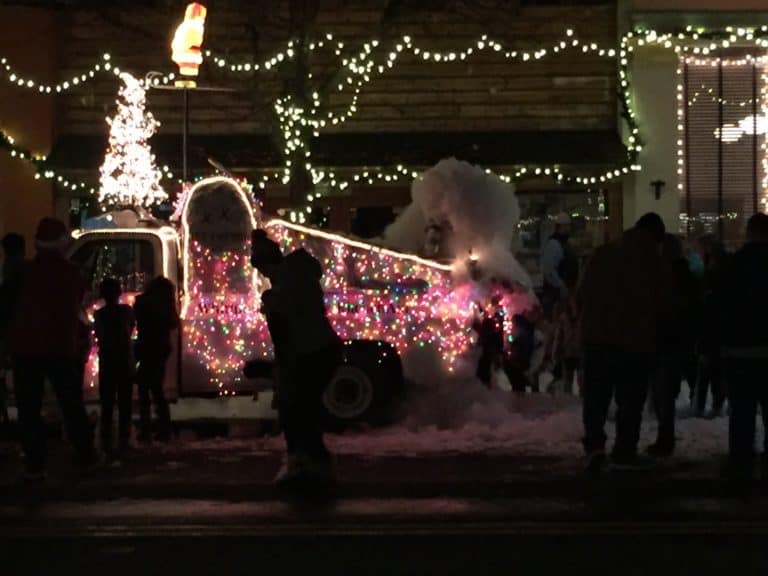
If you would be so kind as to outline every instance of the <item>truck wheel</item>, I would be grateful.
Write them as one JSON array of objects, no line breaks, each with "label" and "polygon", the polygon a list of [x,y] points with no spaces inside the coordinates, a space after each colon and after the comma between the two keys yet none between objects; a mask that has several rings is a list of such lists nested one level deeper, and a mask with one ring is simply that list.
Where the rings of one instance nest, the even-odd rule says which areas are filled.
[{"label": "truck wheel", "polygon": [[353,365],[345,364],[338,369],[333,378],[326,388],[323,395],[323,404],[328,413],[333,419],[348,423],[361,420],[374,404],[374,385],[369,376],[361,369]]},{"label": "truck wheel", "polygon": [[403,384],[402,365],[395,349],[390,344],[383,342],[357,340],[345,344],[345,362],[336,372],[324,392],[322,400],[326,414],[327,428],[331,430],[340,430],[352,424],[363,423],[378,425],[386,423],[390,418],[398,402],[402,398]]}]

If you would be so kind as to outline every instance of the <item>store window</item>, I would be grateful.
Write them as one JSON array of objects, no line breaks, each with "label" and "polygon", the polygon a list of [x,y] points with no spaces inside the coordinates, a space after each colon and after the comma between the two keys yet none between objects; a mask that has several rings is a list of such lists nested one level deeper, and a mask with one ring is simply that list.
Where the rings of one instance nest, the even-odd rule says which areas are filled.
[{"label": "store window", "polygon": [[678,138],[677,142],[678,184],[681,200],[681,232],[693,238],[706,234],[715,234],[732,247],[742,243],[747,219],[757,211],[765,211],[766,173],[766,153],[765,146],[766,118],[763,110],[765,83],[763,59],[746,54],[731,57],[681,58],[678,73]]}]

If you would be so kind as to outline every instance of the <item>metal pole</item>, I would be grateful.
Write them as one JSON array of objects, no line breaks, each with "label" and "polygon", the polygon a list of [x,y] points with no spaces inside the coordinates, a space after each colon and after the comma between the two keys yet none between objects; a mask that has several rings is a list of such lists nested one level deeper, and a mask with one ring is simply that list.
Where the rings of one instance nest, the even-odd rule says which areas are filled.
[{"label": "metal pole", "polygon": [[189,89],[184,88],[183,93],[184,97],[183,130],[183,141],[182,145],[183,153],[183,182],[188,183],[188,145],[189,123]]}]

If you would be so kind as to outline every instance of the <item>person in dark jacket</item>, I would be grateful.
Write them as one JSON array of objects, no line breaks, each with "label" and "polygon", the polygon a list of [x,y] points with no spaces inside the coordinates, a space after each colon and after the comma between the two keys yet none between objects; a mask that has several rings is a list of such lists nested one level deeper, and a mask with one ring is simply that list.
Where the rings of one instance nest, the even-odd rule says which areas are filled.
[{"label": "person in dark jacket", "polygon": [[671,275],[666,295],[669,301],[669,313],[660,315],[657,325],[658,336],[657,347],[657,355],[651,372],[651,388],[653,405],[658,421],[657,439],[647,450],[651,456],[665,457],[671,455],[674,450],[675,440],[675,404],[680,392],[685,363],[692,347],[693,333],[691,322],[691,310],[695,296],[694,282],[687,260],[683,254],[682,244],[678,238],[671,234],[666,234],[662,247],[662,264]]},{"label": "person in dark jacket", "polygon": [[62,255],[69,240],[65,223],[53,218],[43,218],[39,224],[36,234],[36,257],[23,266],[19,288],[17,303],[10,334],[16,396],[22,433],[22,442],[26,458],[26,476],[31,481],[41,481],[45,475],[45,432],[41,415],[45,379],[50,380],[56,394],[67,428],[68,436],[76,449],[78,465],[88,469],[98,462],[94,451],[92,430],[84,407],[82,385],[77,380],[76,371],[77,335],[84,291],[84,284],[77,268]]},{"label": "person in dark jacket", "polygon": [[[494,370],[503,366],[504,358],[504,311],[500,304],[500,297],[493,295],[489,309],[482,309],[482,314],[473,321],[473,328],[478,334],[477,344],[480,350],[476,372],[476,376],[485,386],[490,388]],[[477,307],[482,307],[479,303]]]},{"label": "person in dark jacket", "polygon": [[2,245],[4,257],[0,278],[0,424],[8,423],[7,402],[7,376],[12,371],[9,348],[9,333],[11,320],[18,296],[18,291],[25,254],[25,244],[24,237],[15,233],[9,233],[2,238]]},{"label": "person in dark jacket", "polygon": [[[694,393],[694,406],[697,416],[716,417],[720,415],[727,397],[727,386],[722,373],[721,350],[721,336],[718,324],[718,312],[722,307],[721,299],[726,284],[732,280],[726,276],[729,265],[730,256],[721,241],[711,236],[701,239],[704,255],[704,277],[702,283],[702,299],[698,359],[698,370]],[[711,389],[712,403],[710,411],[706,411],[707,396]]]},{"label": "person in dark jacket", "polygon": [[322,422],[322,394],[343,360],[342,343],[327,319],[321,283],[322,269],[318,261],[302,248],[283,257],[278,246],[258,229],[252,236],[252,264],[270,280],[271,288],[262,294],[262,306],[273,341],[278,368],[277,395],[278,414],[286,443],[286,459],[275,480],[279,486],[303,486],[331,481],[333,477],[329,453],[323,441]]},{"label": "person in dark jacket", "polygon": [[665,234],[664,224],[658,214],[650,213],[639,219],[634,228],[626,231],[620,239],[597,249],[586,270],[578,298],[582,315],[582,340],[584,347],[584,383],[583,416],[585,432],[583,443],[588,459],[588,471],[599,471],[602,467],[606,437],[604,430],[608,409],[615,392],[617,406],[616,437],[611,456],[616,465],[632,465],[636,459],[643,409],[648,386],[651,363],[657,350],[657,324],[663,311],[664,283],[660,250]]},{"label": "person in dark jacket", "polygon": [[[133,355],[131,337],[135,324],[133,312],[130,306],[119,302],[122,290],[119,281],[114,278],[107,278],[100,284],[100,296],[106,304],[95,312],[95,329],[99,354],[99,392],[101,407],[101,417],[100,430],[102,450],[110,461],[118,461],[125,456],[129,446],[133,384],[135,365]],[[112,427],[114,406],[117,399],[118,409],[118,446],[115,452],[112,441]]]},{"label": "person in dark jacket", "polygon": [[[761,411],[765,430],[768,431],[768,384],[765,379],[768,372],[768,311],[764,304],[765,294],[768,294],[768,215],[757,213],[749,219],[747,229],[747,242],[732,258],[727,274],[728,281],[724,286],[721,304],[720,323],[726,374],[729,382],[730,421],[729,434],[729,457],[731,472],[739,476],[751,476],[754,464],[755,419],[758,404]],[[763,442],[768,449],[768,434]]]},{"label": "person in dark jacket", "polygon": [[152,441],[150,393],[154,402],[157,416],[157,427],[154,439],[161,441],[169,441],[171,434],[170,412],[163,388],[167,361],[172,352],[171,335],[173,331],[179,328],[179,319],[176,305],[175,288],[171,280],[159,275],[151,281],[144,292],[135,299],[134,310],[137,329],[136,358],[138,365],[136,377],[139,392],[140,418],[139,442],[148,443]]}]

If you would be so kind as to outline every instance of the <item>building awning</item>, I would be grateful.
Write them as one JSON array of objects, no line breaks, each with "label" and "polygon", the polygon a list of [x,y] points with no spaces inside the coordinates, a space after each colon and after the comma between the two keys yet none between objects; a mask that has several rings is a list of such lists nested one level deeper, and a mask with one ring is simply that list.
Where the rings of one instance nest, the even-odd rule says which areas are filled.
[{"label": "building awning", "polygon": [[[366,133],[324,134],[314,139],[311,150],[313,165],[342,168],[386,166],[401,164],[408,166],[429,166],[444,158],[452,156],[482,166],[551,165],[555,164],[580,168],[614,166],[626,159],[625,149],[617,133],[612,131],[532,131],[526,132]],[[210,171],[209,156],[232,171],[246,171],[281,167],[282,163],[277,142],[266,134],[193,135],[189,137],[188,165],[191,172]],[[76,134],[59,136],[48,159],[55,168],[64,171],[96,171],[103,161],[106,145],[106,136]],[[175,172],[180,172],[182,164],[182,142],[180,134],[158,134],[150,141],[159,166],[166,165]]]}]

